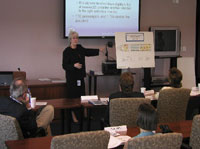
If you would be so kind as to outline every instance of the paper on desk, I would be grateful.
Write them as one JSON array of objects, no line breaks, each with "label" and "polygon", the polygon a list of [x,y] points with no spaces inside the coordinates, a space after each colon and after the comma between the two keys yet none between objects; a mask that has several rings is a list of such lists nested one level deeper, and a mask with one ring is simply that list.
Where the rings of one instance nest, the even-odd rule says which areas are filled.
[{"label": "paper on desk", "polygon": [[127,126],[126,125],[122,125],[122,126],[107,127],[104,128],[104,130],[109,132],[111,135],[116,136],[121,135],[119,134],[123,135],[121,134],[125,135],[127,132]]},{"label": "paper on desk", "polygon": [[144,95],[146,96],[150,96],[155,94],[154,90],[146,90],[148,91],[144,91]]},{"label": "paper on desk", "polygon": [[95,72],[95,75],[103,75],[103,73],[101,72]]},{"label": "paper on desk", "polygon": [[109,102],[109,98],[107,97],[103,97],[105,98],[100,98],[101,101],[104,101]]},{"label": "paper on desk", "polygon": [[127,136],[123,136],[113,137],[111,134],[110,139],[108,145],[108,147],[109,149],[117,147],[124,144],[124,143],[128,141],[131,137]]},{"label": "paper on desk", "polygon": [[105,98],[100,98],[100,100],[103,104],[104,102],[104,105],[108,105],[109,99],[108,97],[103,97]]},{"label": "paper on desk", "polygon": [[37,80],[42,81],[50,81],[50,79],[48,78],[40,78]]},{"label": "paper on desk", "polygon": [[47,105],[47,102],[36,102],[36,105],[40,106],[45,105]]},{"label": "paper on desk", "polygon": [[147,98],[151,100],[155,100],[153,96],[145,96],[145,98]]},{"label": "paper on desk", "polygon": [[190,96],[196,96],[200,94],[200,92],[198,91],[191,91],[190,94]]},{"label": "paper on desk", "polygon": [[98,100],[98,96],[97,95],[93,95],[91,96],[81,96],[81,102],[88,102],[90,100],[95,100],[93,101]]},{"label": "paper on desk", "polygon": [[61,80],[57,79],[59,80],[52,80],[52,83],[66,83],[66,80]]}]

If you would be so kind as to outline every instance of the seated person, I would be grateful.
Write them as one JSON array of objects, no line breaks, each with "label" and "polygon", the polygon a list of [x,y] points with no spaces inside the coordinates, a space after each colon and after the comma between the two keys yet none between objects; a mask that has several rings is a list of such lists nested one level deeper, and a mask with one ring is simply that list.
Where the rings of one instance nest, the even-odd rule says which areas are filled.
[{"label": "seated person", "polygon": [[136,120],[137,125],[140,129],[140,134],[139,134],[133,138],[140,137],[153,135],[156,134],[152,131],[155,131],[157,128],[158,121],[158,117],[157,113],[155,109],[152,105],[147,103],[144,103],[140,105],[138,109],[138,113],[137,122]]},{"label": "seated person", "polygon": [[121,90],[115,93],[112,93],[109,98],[110,100],[114,98],[120,98],[135,97],[144,97],[144,94],[139,92],[135,92],[133,91],[134,83],[134,79],[133,75],[129,72],[125,72],[121,74],[120,79],[120,86],[119,89]]},{"label": "seated person", "polygon": [[183,75],[182,77],[182,72],[178,69],[174,67],[169,70],[169,74],[168,79],[169,79],[170,87],[164,87],[161,89],[166,89],[177,88],[181,88],[182,86],[182,82],[181,84],[182,79]]},{"label": "seated person", "polygon": [[[181,84],[182,79],[183,75],[182,77],[182,72],[178,69],[174,67],[170,69],[169,72],[168,81],[169,79],[170,86],[168,86],[161,88],[161,90],[168,89],[177,88],[181,88],[182,86],[182,82]],[[158,99],[159,97],[159,93],[156,93],[155,95],[155,99]]]},{"label": "seated person", "polygon": [[[133,91],[134,83],[134,79],[133,75],[129,72],[125,72],[121,74],[120,79],[120,88],[119,86],[120,91],[117,92],[110,95],[109,100],[111,100],[115,98],[132,98],[136,97],[135,98],[139,97],[144,98],[144,94],[139,92],[135,92]],[[108,108],[106,112],[105,121],[104,119],[105,123],[109,124],[109,105]]]},{"label": "seated person", "polygon": [[50,127],[50,123],[51,123],[54,117],[54,109],[52,105],[48,105],[41,108],[37,110],[32,110],[30,104],[29,104],[28,87],[25,80],[24,80],[20,78],[16,78],[11,84],[10,87],[10,97],[1,97],[0,100],[0,113],[6,115],[14,117],[18,120],[20,126],[25,139],[26,138],[33,137],[34,135],[37,131],[39,127],[43,128],[47,131],[48,135],[51,135]]}]

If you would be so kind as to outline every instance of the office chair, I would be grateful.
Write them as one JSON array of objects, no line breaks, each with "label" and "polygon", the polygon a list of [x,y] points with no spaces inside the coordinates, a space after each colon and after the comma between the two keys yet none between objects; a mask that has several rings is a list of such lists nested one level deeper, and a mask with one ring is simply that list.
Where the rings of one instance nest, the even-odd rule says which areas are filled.
[{"label": "office chair", "polygon": [[190,138],[190,143],[189,143],[192,148],[193,149],[199,149],[200,145],[200,115],[195,115],[197,116],[194,116],[192,124],[192,128]]},{"label": "office chair", "polygon": [[113,99],[110,101],[109,114],[109,121],[111,126],[114,126],[125,125],[133,127],[136,126],[136,122],[138,110],[139,105],[143,103],[149,103],[150,105],[150,99],[142,98],[115,98],[117,99]]},{"label": "office chair", "polygon": [[157,149],[180,149],[182,141],[182,137],[183,138],[181,133],[168,133],[166,134],[157,134],[150,136],[140,137],[136,138],[132,138],[126,143],[125,144],[124,149]]},{"label": "office chair", "polygon": [[159,123],[172,122],[180,121],[182,120],[186,120],[186,114],[187,106],[189,99],[191,90],[190,89],[180,88],[175,88],[173,89],[165,89],[160,91],[157,107],[157,110],[159,118]]},{"label": "office chair", "polygon": [[24,139],[21,129],[17,120],[13,117],[0,114],[0,148],[2,149],[7,148],[5,144],[5,141],[12,140],[17,140]]},{"label": "office chair", "polygon": [[67,149],[65,148],[74,149],[106,149],[108,148],[108,144],[110,136],[109,132],[103,131],[91,131],[89,132],[85,132],[75,133],[63,135],[53,137],[51,143],[51,149]]}]

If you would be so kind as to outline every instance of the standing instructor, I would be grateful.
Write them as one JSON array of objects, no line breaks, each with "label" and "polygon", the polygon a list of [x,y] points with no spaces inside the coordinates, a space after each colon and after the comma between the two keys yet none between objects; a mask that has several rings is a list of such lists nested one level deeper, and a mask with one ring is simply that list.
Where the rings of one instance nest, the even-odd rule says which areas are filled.
[{"label": "standing instructor", "polygon": [[103,49],[88,49],[83,47],[79,44],[78,43],[78,33],[74,31],[71,31],[69,34],[68,38],[69,42],[69,47],[66,48],[63,53],[63,61],[62,66],[66,73],[67,87],[67,92],[68,98],[78,98],[82,95],[85,95],[85,88],[84,77],[86,76],[85,57],[86,56],[95,56],[99,55],[99,51],[103,51]]}]

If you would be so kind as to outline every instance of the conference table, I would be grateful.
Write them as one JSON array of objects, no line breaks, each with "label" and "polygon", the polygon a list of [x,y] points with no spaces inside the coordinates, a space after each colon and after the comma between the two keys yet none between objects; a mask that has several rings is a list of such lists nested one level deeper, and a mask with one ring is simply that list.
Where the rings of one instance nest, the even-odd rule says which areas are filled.
[{"label": "conference table", "polygon": [[[65,134],[65,117],[68,117],[66,118],[67,122],[67,125],[68,131],[66,132],[70,133],[71,131],[71,121],[72,121],[71,117],[71,113],[72,109],[78,108],[80,112],[81,116],[80,123],[80,131],[84,130],[83,129],[83,117],[84,109],[86,108],[88,113],[87,126],[87,130],[90,130],[90,126],[91,122],[90,121],[91,109],[102,108],[106,108],[107,105],[96,106],[89,103],[81,103],[81,102],[80,98],[71,99],[65,98],[62,98],[58,99],[54,99],[42,100],[38,100],[36,101],[43,102],[47,102],[47,104],[53,105],[55,109],[57,109],[61,110],[60,114],[61,118],[61,134]],[[192,112],[195,105],[196,109],[198,107],[200,107],[200,96],[192,96],[190,100],[189,101],[186,116],[187,114],[187,120],[192,120],[192,116],[193,118]],[[65,115],[66,114],[68,115]]]},{"label": "conference table", "polygon": [[[61,79],[59,83],[59,79],[52,79],[48,81],[32,80],[27,80],[27,83],[33,97],[37,97],[37,99],[51,99],[66,98],[67,96],[67,89],[66,82],[61,82],[63,81]],[[0,95],[3,96],[10,96],[9,91],[10,86],[8,85],[0,85]]]},{"label": "conference table", "polygon": [[[22,140],[18,140],[6,141],[6,144],[9,149],[34,149],[36,148],[49,149],[51,144],[51,141],[53,137],[52,136],[50,137],[32,138]],[[182,133],[183,134],[183,138],[188,138],[190,135],[191,130],[192,122],[191,120],[187,120],[185,121],[176,122],[166,123],[161,123],[168,125],[170,129],[174,132]],[[137,127],[129,127],[127,131],[127,135],[131,137],[133,137],[139,134],[139,128]],[[158,124],[158,127],[156,131],[157,132],[161,132],[161,131]]]}]

